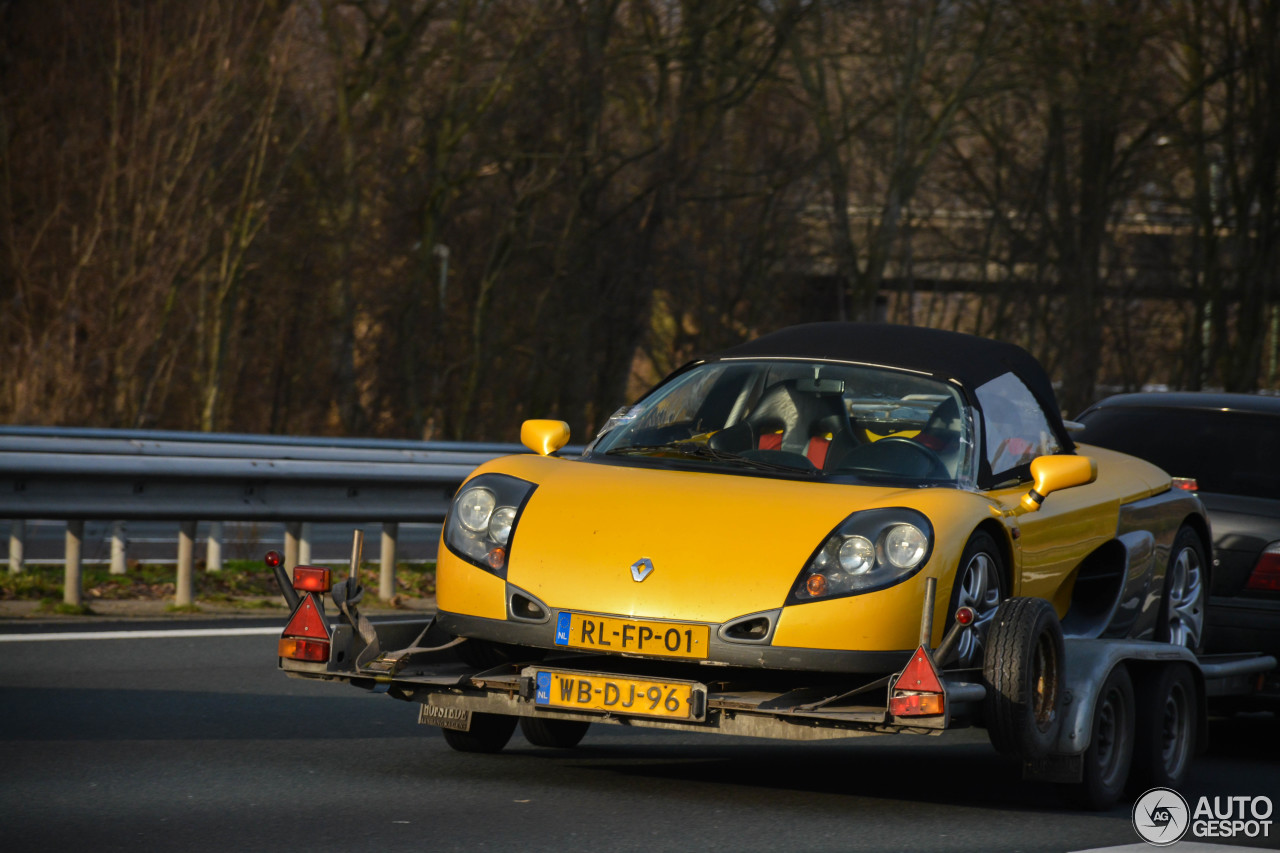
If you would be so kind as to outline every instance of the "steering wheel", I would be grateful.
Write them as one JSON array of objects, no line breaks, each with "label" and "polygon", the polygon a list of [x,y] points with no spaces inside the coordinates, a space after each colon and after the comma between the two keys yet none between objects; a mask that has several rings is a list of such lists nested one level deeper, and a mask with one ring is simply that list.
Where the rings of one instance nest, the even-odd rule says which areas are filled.
[{"label": "steering wheel", "polygon": [[[927,470],[915,476],[933,478],[942,478],[949,477],[950,473],[946,465],[934,451],[912,439],[901,436],[887,436],[876,441],[869,447],[880,448],[887,446],[908,448],[924,461]],[[894,470],[889,473],[911,474],[898,470]]]}]

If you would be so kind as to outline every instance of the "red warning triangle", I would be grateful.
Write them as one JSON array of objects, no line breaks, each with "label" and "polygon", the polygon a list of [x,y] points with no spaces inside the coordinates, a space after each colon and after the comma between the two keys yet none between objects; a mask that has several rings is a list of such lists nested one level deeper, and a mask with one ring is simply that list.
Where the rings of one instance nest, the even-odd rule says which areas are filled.
[{"label": "red warning triangle", "polygon": [[911,660],[902,672],[894,686],[895,690],[936,693],[944,693],[943,689],[936,671],[922,645],[913,655]]},{"label": "red warning triangle", "polygon": [[321,611],[321,607],[312,593],[307,593],[300,601],[283,632],[283,636],[330,639],[327,623]]}]

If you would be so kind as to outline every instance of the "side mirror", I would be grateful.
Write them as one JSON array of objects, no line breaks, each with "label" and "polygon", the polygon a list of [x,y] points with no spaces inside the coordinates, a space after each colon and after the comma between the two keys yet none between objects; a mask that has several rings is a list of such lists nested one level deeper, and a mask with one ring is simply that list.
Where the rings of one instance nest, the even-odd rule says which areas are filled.
[{"label": "side mirror", "polygon": [[1095,460],[1089,457],[1069,455],[1040,456],[1031,462],[1030,469],[1035,485],[1021,500],[1021,508],[1027,512],[1034,512],[1038,510],[1047,496],[1052,492],[1094,482],[1097,475],[1097,465]]},{"label": "side mirror", "polygon": [[521,442],[532,451],[544,456],[550,455],[568,443],[570,436],[570,427],[566,422],[555,420],[532,419],[524,421],[521,428]]}]

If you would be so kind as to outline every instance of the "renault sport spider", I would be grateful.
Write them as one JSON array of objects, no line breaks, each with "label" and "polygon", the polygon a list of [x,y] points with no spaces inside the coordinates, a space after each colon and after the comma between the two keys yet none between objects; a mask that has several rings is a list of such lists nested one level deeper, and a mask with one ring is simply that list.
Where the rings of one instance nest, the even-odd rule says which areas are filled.
[{"label": "renault sport spider", "polygon": [[1198,648],[1202,646],[1210,535],[1203,508],[1194,494],[1174,488],[1166,472],[1133,456],[1073,443],[1045,371],[1029,353],[1015,345],[941,330],[880,324],[822,323],[789,328],[696,360],[611,417],[581,454],[563,454],[570,431],[560,420],[525,421],[521,440],[535,453],[504,457],[482,465],[458,490],[444,525],[437,570],[438,626],[463,641],[458,652],[472,664],[535,660],[557,651],[708,667],[820,673],[893,673],[903,668],[920,641],[921,611],[930,585],[936,592],[931,642],[936,645],[959,611],[974,621],[954,651],[958,666],[981,666],[990,623],[1002,600],[1015,596],[1048,600],[1068,637],[1153,639]]}]

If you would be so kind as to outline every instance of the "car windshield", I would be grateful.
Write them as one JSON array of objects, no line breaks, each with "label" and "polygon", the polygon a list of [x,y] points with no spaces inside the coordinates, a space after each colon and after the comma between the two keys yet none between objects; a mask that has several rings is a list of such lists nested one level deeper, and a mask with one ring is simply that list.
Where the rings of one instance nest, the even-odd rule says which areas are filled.
[{"label": "car windshield", "polygon": [[785,360],[718,361],[699,365],[669,380],[633,407],[616,413],[587,451],[588,457],[638,460],[661,466],[711,466],[737,472],[909,485],[970,484],[974,472],[973,423],[969,408],[953,385],[916,373],[877,367]]}]

